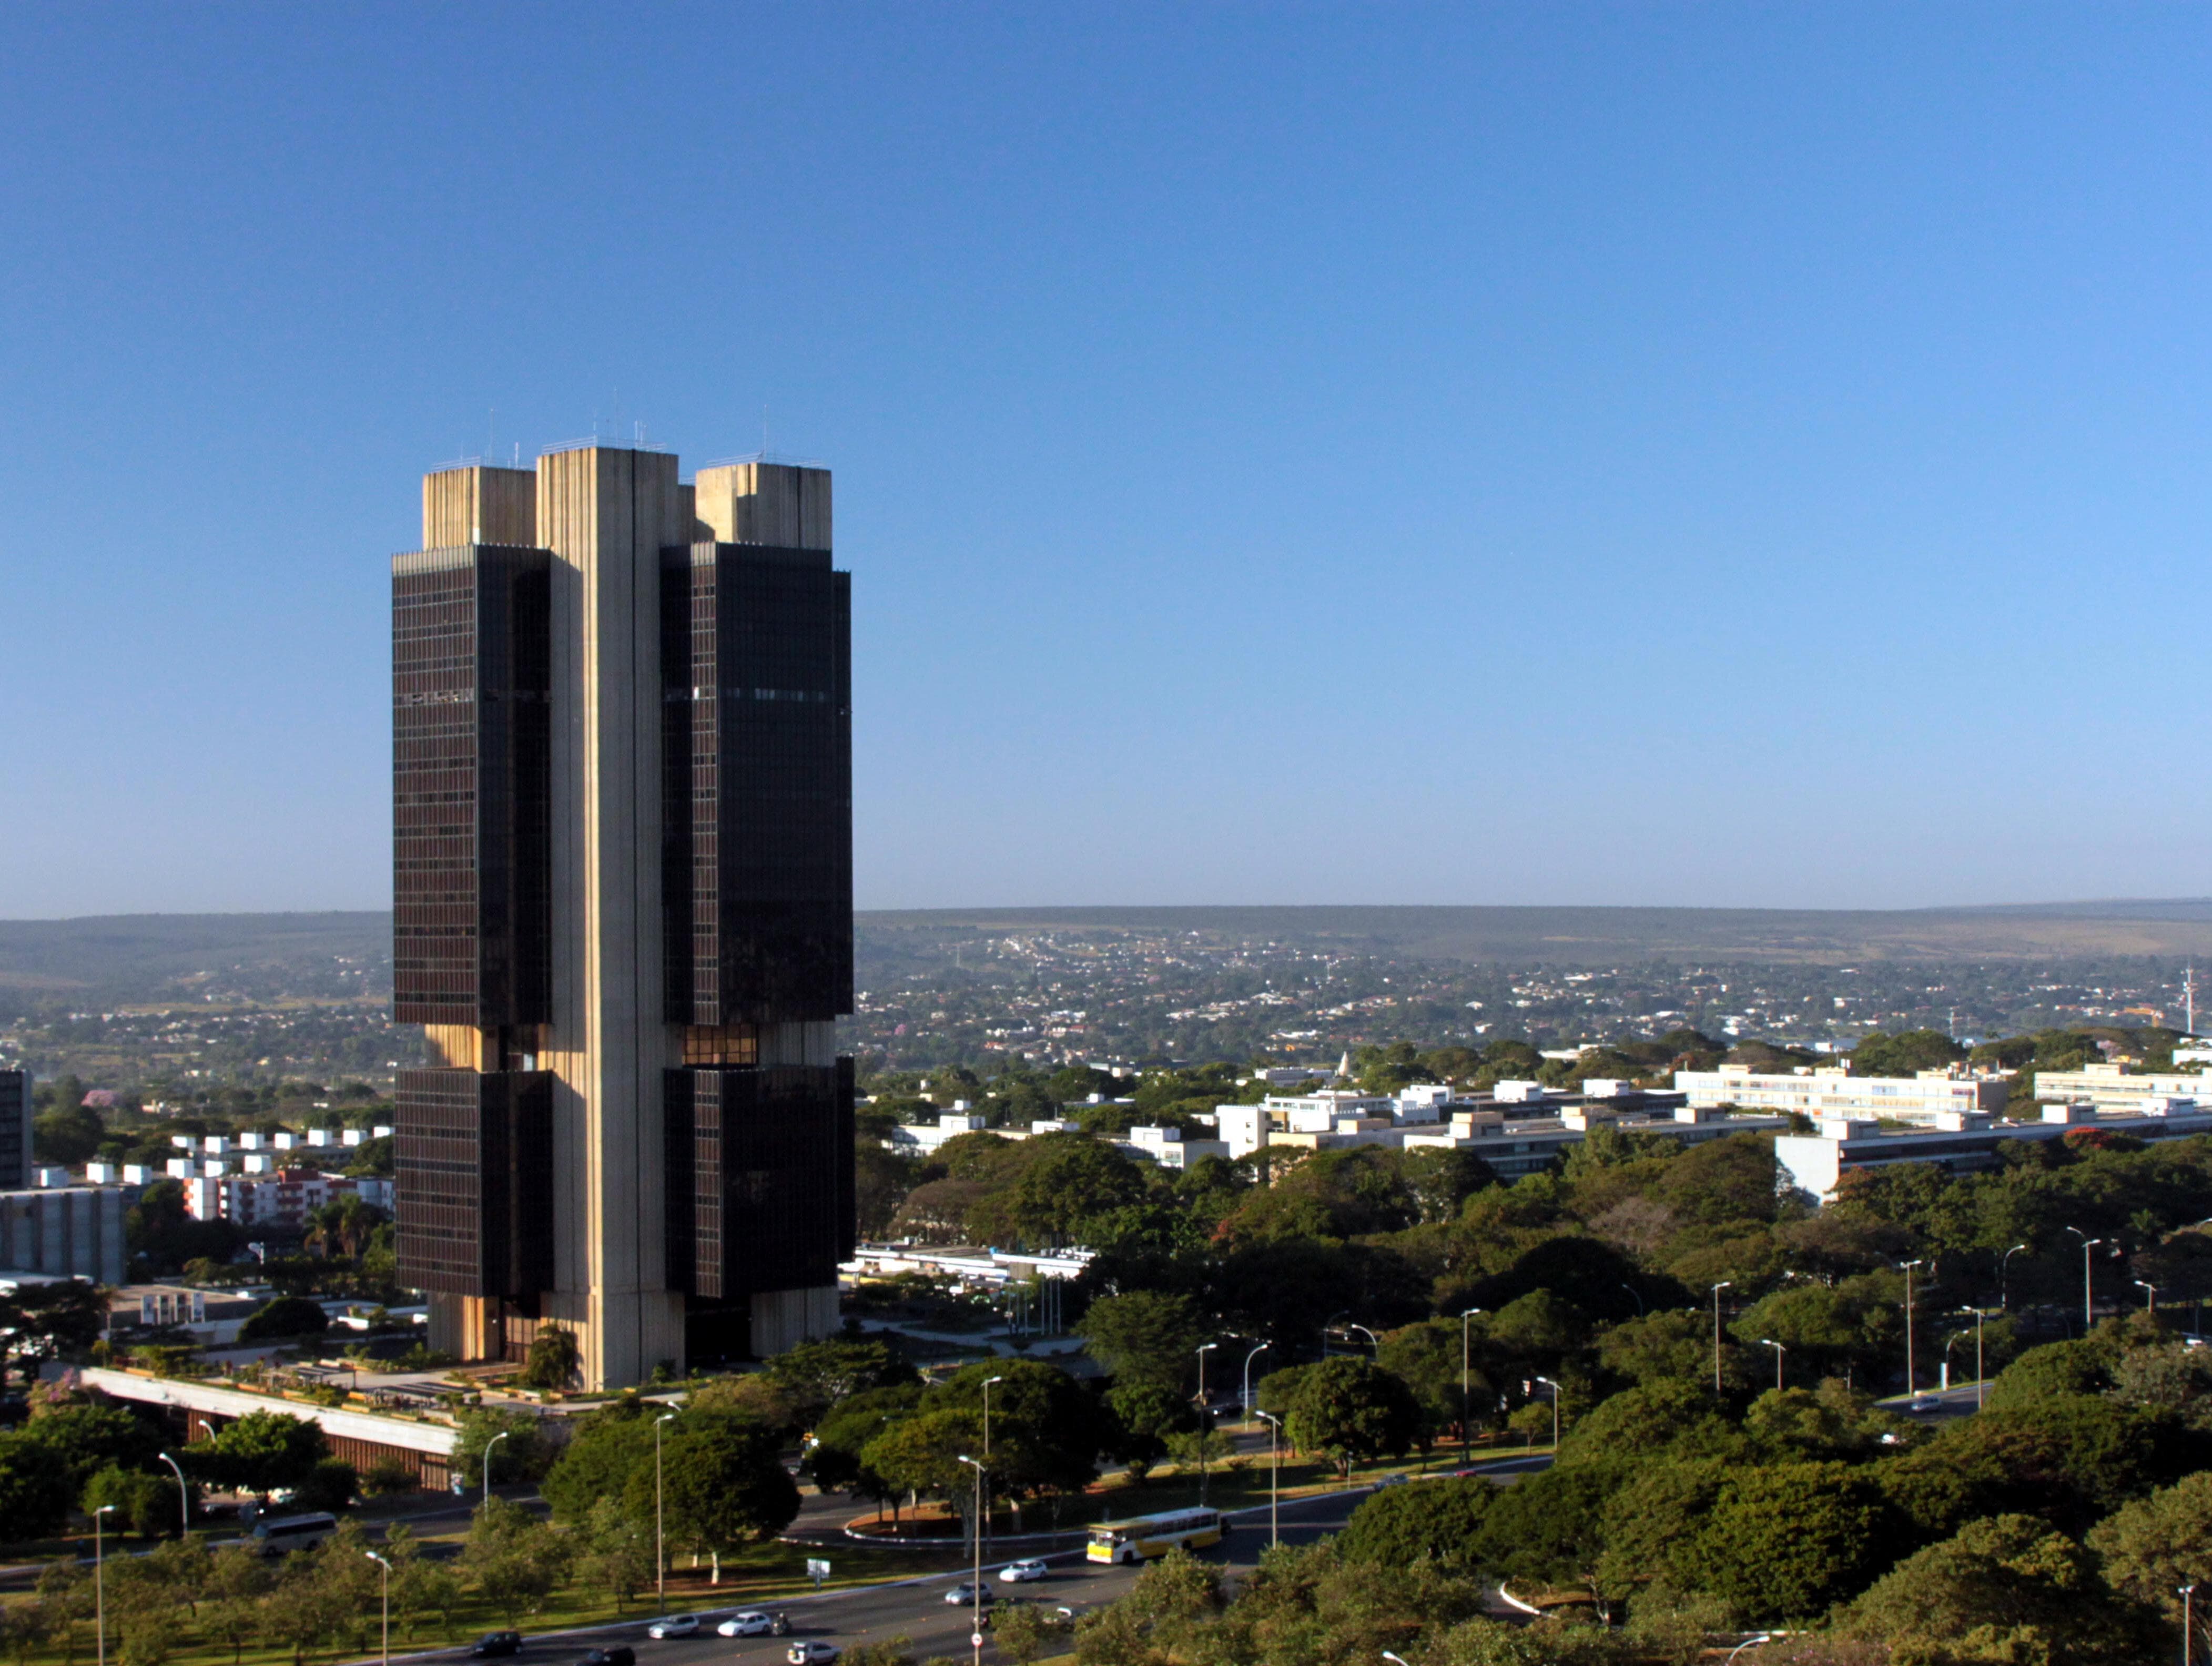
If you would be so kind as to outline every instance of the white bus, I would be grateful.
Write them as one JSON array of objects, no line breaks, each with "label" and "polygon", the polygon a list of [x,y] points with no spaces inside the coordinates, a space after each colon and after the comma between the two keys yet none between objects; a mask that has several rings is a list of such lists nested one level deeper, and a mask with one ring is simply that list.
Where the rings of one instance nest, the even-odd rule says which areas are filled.
[{"label": "white bus", "polygon": [[1224,1535],[1220,1511],[1208,1508],[1196,1508],[1098,1523],[1091,1529],[1086,1555],[1093,1562],[1127,1563],[1160,1555],[1173,1548],[1190,1549],[1218,1543]]},{"label": "white bus", "polygon": [[337,1523],[335,1516],[327,1512],[313,1512],[269,1519],[256,1523],[252,1531],[252,1541],[258,1554],[274,1556],[319,1545],[335,1531]]}]

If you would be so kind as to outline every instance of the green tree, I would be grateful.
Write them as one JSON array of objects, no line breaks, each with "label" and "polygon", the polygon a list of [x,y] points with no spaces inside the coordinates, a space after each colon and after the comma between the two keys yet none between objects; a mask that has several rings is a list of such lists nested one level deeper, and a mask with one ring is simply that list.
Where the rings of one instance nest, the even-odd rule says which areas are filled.
[{"label": "green tree", "polygon": [[1621,1592],[1604,1560],[1606,1506],[1628,1472],[1626,1465],[1587,1464],[1545,1471],[1502,1491],[1486,1516],[1476,1552],[1482,1565],[1520,1579],[1588,1589],[1604,1615]]},{"label": "green tree", "polygon": [[302,1297],[283,1296],[274,1298],[251,1315],[241,1325],[237,1336],[240,1343],[276,1339],[289,1339],[320,1335],[328,1329],[329,1318],[319,1304]]},{"label": "green tree", "polygon": [[89,1348],[98,1340],[107,1325],[107,1290],[86,1280],[74,1279],[49,1284],[21,1286],[14,1294],[0,1298],[0,1387],[4,1387],[4,1370],[21,1362],[27,1366]]},{"label": "green tree", "polygon": [[173,1484],[145,1473],[110,1466],[95,1472],[83,1490],[80,1507],[88,1515],[103,1507],[113,1508],[113,1527],[149,1537],[178,1523],[177,1493]]},{"label": "green tree", "polygon": [[477,1509],[459,1560],[483,1597],[512,1628],[523,1615],[538,1613],[566,1577],[569,1561],[569,1542],[563,1534],[495,1494]]},{"label": "green tree", "polygon": [[1844,1633],[1887,1645],[1901,1663],[2066,1663],[2068,1666],[2130,1666],[2154,1657],[2161,1643],[2153,1614],[2141,1605],[2112,1594],[2099,1578],[2091,1554],[2045,1522],[2017,1514],[1968,1523],[1954,1537],[1918,1551],[1879,1580],[1840,1615]]},{"label": "green tree", "polygon": [[328,1452],[325,1435],[316,1424],[284,1413],[256,1410],[241,1416],[219,1432],[210,1441],[197,1443],[185,1450],[188,1468],[216,1487],[261,1494],[303,1484]]},{"label": "green tree", "polygon": [[2175,1595],[2182,1585],[2201,1584],[2212,1594],[2212,1471],[2201,1471],[2148,1496],[2130,1501],[2089,1531],[2087,1543],[2101,1559],[2106,1577],[2115,1588],[2137,1601],[2179,1614]]},{"label": "green tree", "polygon": [[[717,1584],[721,1555],[774,1535],[796,1516],[799,1504],[799,1491],[780,1460],[781,1438],[775,1428],[738,1415],[686,1414],[667,1438],[664,1455],[663,1489],[668,1534],[673,1541],[713,1557]],[[652,1512],[652,1477],[641,1468],[632,1474],[626,1502],[634,1518],[644,1518]]]},{"label": "green tree", "polygon": [[921,1388],[918,1384],[860,1391],[844,1397],[817,1424],[812,1442],[806,1450],[806,1465],[817,1486],[823,1492],[841,1491],[881,1501],[895,1497],[898,1490],[865,1467],[862,1451],[888,1426],[911,1414],[921,1398]]},{"label": "green tree", "polygon": [[33,1128],[33,1145],[36,1162],[77,1168],[97,1155],[106,1132],[99,1113],[82,1104],[82,1088],[76,1077],[64,1077],[58,1086],[56,1108],[35,1117]]},{"label": "green tree", "polygon": [[490,1476],[494,1483],[513,1483],[542,1474],[548,1458],[537,1418],[520,1410],[473,1407],[462,1412],[456,1420],[457,1435],[451,1465],[453,1471],[479,1487],[483,1482],[485,1453],[490,1452]]},{"label": "green tree", "polygon": [[1891,1560],[1896,1528],[1886,1501],[1873,1480],[1844,1463],[1818,1462],[1756,1467],[1731,1472],[1697,1541],[1707,1588],[1741,1609],[1755,1624],[1819,1617],[1836,1601],[1856,1593]]},{"label": "green tree", "polygon": [[1472,1574],[1480,1566],[1485,1523],[1500,1490],[1493,1483],[1476,1476],[1378,1490],[1353,1511],[1337,1540],[1338,1554],[1347,1560],[1400,1568],[1425,1556],[1445,1566]]},{"label": "green tree", "polygon": [[653,1578],[653,1549],[647,1533],[625,1511],[617,1499],[604,1496],[594,1501],[580,1530],[583,1574],[590,1584],[605,1591],[615,1599],[618,1613]]},{"label": "green tree", "polygon": [[72,1489],[81,1490],[100,1469],[109,1467],[151,1471],[158,1466],[161,1439],[150,1422],[118,1404],[87,1403],[70,1406],[32,1418],[15,1438],[51,1451],[65,1467]]},{"label": "green tree", "polygon": [[586,1521],[598,1499],[625,1497],[633,1470],[641,1467],[649,1473],[653,1462],[656,1408],[650,1412],[634,1393],[580,1420],[577,1431],[563,1448],[542,1481],[540,1490],[556,1521],[572,1525]]},{"label": "green tree", "polygon": [[1340,1354],[1316,1364],[1300,1381],[1285,1423],[1287,1435],[1300,1450],[1328,1456],[1347,1479],[1352,1462],[1386,1455],[1401,1456],[1412,1446],[1421,1420],[1419,1405],[1403,1380],[1364,1359]]},{"label": "green tree", "polygon": [[1101,1298],[1092,1303],[1076,1328],[1092,1355],[1115,1377],[1117,1383],[1147,1383],[1174,1390],[1181,1389],[1194,1371],[1194,1350],[1204,1339],[1196,1305],[1186,1296],[1148,1289]]},{"label": "green tree", "polygon": [[804,1343],[769,1359],[760,1374],[786,1393],[799,1428],[811,1429],[834,1407],[855,1394],[918,1383],[919,1377],[904,1356],[883,1341],[842,1337]]},{"label": "green tree", "polygon": [[[1462,1424],[1463,1408],[1484,1406],[1494,1399],[1496,1390],[1478,1361],[1470,1359],[1463,1379],[1462,1325],[1456,1321],[1432,1320],[1391,1331],[1382,1338],[1376,1363],[1401,1378],[1411,1391],[1420,1413],[1419,1439],[1425,1450],[1435,1437]],[[1467,1398],[1462,1398],[1464,1379]]]},{"label": "green tree", "polygon": [[542,1325],[532,1341],[518,1382],[526,1387],[550,1389],[566,1389],[575,1380],[580,1356],[576,1337],[573,1332],[556,1326]]}]

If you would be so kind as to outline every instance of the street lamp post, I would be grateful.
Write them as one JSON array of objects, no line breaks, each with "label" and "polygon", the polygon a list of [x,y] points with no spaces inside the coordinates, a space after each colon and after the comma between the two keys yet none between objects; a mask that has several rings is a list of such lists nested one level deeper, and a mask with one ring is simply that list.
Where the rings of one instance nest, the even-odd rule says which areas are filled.
[{"label": "street lamp post", "polygon": [[2069,1226],[2064,1230],[2081,1237],[2084,1259],[2084,1315],[2085,1334],[2094,1327],[2094,1287],[2092,1253],[2094,1248],[2106,1242],[2104,1238],[2091,1238],[2080,1229]]},{"label": "street lamp post", "polygon": [[675,1420],[675,1414],[666,1414],[655,1420],[656,1536],[656,1598],[659,1614],[665,1615],[665,1499],[662,1449],[664,1425]]},{"label": "street lamp post", "polygon": [[1784,1362],[1786,1353],[1785,1346],[1772,1339],[1760,1339],[1762,1345],[1775,1349],[1776,1366],[1776,1389],[1778,1392],[1784,1388]]},{"label": "street lamp post", "polygon": [[1975,1319],[1977,1409],[1985,1407],[1986,1391],[1986,1379],[1984,1349],[1984,1311],[1978,1307],[1960,1311],[1972,1313]]},{"label": "street lamp post", "polygon": [[500,1442],[509,1437],[513,1431],[502,1431],[492,1438],[487,1444],[484,1450],[483,1469],[483,1490],[484,1501],[488,1503],[489,1495],[489,1471],[494,1450]]},{"label": "street lamp post", "polygon": [[1915,1330],[1913,1270],[1925,1262],[1917,1258],[1900,1264],[1905,1276],[1905,1315],[1906,1392],[1908,1398],[1917,1391],[1916,1344]]},{"label": "street lamp post", "polygon": [[1711,1286],[1713,1311],[1714,1385],[1717,1394],[1723,1389],[1720,1292],[1732,1286],[1733,1280],[1723,1280]]},{"label": "street lamp post", "polygon": [[180,1488],[180,1535],[189,1535],[190,1501],[189,1487],[180,1467],[172,1455],[163,1450],[158,1455],[161,1460],[168,1465],[175,1474]]},{"label": "street lamp post", "polygon": [[95,1529],[95,1588],[97,1656],[101,1666],[105,1662],[104,1584],[104,1541],[101,1517],[115,1510],[115,1505],[100,1505],[92,1512]]},{"label": "street lamp post", "polygon": [[2026,1251],[2029,1246],[2024,1243],[2011,1247],[2003,1252],[2000,1259],[2000,1312],[2008,1311],[2008,1262],[2012,1255]]},{"label": "street lamp post", "polygon": [[1382,1650],[1381,1657],[1384,1660],[1395,1663],[1396,1666],[1409,1666],[1403,1657],[1389,1650]]},{"label": "street lamp post", "polygon": [[1632,1295],[1638,1305],[1639,1317],[1644,1316],[1647,1310],[1644,1298],[1633,1286],[1624,1282],[1620,1287]]},{"label": "street lamp post", "polygon": [[1723,1663],[1723,1666],[1729,1666],[1745,1650],[1762,1645],[1772,1640],[1775,1634],[1768,1633],[1759,1633],[1749,1638],[1732,1649]]},{"label": "street lamp post", "polygon": [[381,1655],[383,1666],[390,1666],[389,1639],[389,1579],[392,1570],[390,1564],[384,1556],[374,1552],[365,1552],[368,1558],[379,1565],[380,1569],[381,1608]]},{"label": "street lamp post", "polygon": [[1354,1322],[1346,1322],[1346,1329],[1358,1331],[1367,1337],[1371,1346],[1379,1356],[1380,1340],[1372,1330]]},{"label": "street lamp post", "polygon": [[2197,1585],[2194,1582],[2177,1588],[2177,1593],[2183,1596],[2185,1602],[2184,1632],[2184,1666],[2192,1666],[2193,1656],[2193,1594]]},{"label": "street lamp post", "polygon": [[[983,1414],[982,1426],[984,1460],[988,1462],[990,1453],[990,1431],[989,1389],[994,1384],[1002,1383],[1006,1380],[1002,1375],[986,1379],[981,1389]],[[988,1518],[978,1522],[977,1529],[979,1535],[988,1531]]]},{"label": "street lamp post", "polygon": [[975,1554],[970,1593],[973,1609],[971,1639],[975,1666],[980,1666],[982,1639],[982,1609],[981,1543],[980,1519],[983,1499],[985,1467],[972,1458],[962,1454],[957,1461],[975,1469],[976,1507],[979,1524],[975,1537]]},{"label": "street lamp post", "polygon": [[2146,1292],[2146,1310],[2155,1314],[2156,1309],[2157,1286],[2141,1280],[2136,1280],[2132,1282]]},{"label": "street lamp post", "polygon": [[1553,1380],[1539,1376],[1534,1380],[1545,1383],[1552,1391],[1551,1395],[1553,1429],[1553,1452],[1557,1455],[1560,1437],[1560,1386]]},{"label": "street lamp post", "polygon": [[1282,1430],[1279,1419],[1273,1414],[1255,1408],[1257,1415],[1266,1420],[1271,1426],[1270,1536],[1271,1547],[1279,1543],[1278,1513],[1279,1470]]},{"label": "street lamp post", "polygon": [[1469,1388],[1470,1376],[1470,1353],[1468,1321],[1485,1311],[1479,1308],[1471,1308],[1462,1314],[1462,1434],[1463,1462],[1471,1461],[1472,1419]]},{"label": "street lamp post", "polygon": [[1205,1380],[1206,1356],[1219,1346],[1215,1341],[1199,1346],[1196,1351],[1199,1378],[1198,1408],[1199,1428],[1197,1444],[1200,1476],[1200,1506],[1204,1505],[1207,1498],[1209,1475],[1206,1457],[1206,1438],[1209,1430]]},{"label": "street lamp post", "polygon": [[1271,1343],[1263,1341],[1248,1353],[1243,1365],[1243,1385],[1240,1410],[1247,1420],[1250,1417],[1252,1408],[1251,1371],[1252,1360],[1260,1353],[1271,1348]]}]

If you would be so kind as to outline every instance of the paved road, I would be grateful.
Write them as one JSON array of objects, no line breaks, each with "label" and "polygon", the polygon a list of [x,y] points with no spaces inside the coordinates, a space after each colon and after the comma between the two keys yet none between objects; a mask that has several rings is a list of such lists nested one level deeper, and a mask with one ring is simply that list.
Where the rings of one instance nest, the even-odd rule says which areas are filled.
[{"label": "paved road", "polygon": [[[969,1652],[970,1610],[945,1603],[945,1593],[964,1577],[957,1570],[927,1577],[778,1602],[771,1606],[789,1614],[796,1638],[819,1638],[842,1648],[904,1634],[919,1657]],[[643,1619],[618,1626],[530,1637],[524,1666],[563,1666],[588,1649],[613,1640],[637,1648],[642,1666],[781,1666],[790,1639],[772,1638],[722,1639],[708,1628],[694,1638],[655,1643],[646,1639]],[[1087,1611],[1127,1592],[1139,1569],[1089,1563],[1079,1548],[1051,1553],[1049,1578],[1023,1585],[1004,1585],[994,1576],[1007,1557],[986,1561],[986,1575],[995,1591]],[[1371,1489],[1361,1488],[1281,1502],[1279,1535],[1284,1542],[1304,1543],[1339,1528]],[[1204,1554],[1211,1560],[1249,1568],[1270,1541],[1265,1509],[1232,1522],[1222,1545]],[[717,1620],[732,1609],[698,1610]]]}]

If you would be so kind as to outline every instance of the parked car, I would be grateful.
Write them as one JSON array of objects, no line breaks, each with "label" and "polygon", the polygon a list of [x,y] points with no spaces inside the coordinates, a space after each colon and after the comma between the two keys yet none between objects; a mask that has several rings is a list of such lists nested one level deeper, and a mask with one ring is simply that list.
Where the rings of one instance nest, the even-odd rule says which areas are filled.
[{"label": "parked car", "polygon": [[829,1644],[814,1639],[793,1643],[787,1651],[786,1659],[789,1666],[827,1666],[839,1658],[840,1650]]},{"label": "parked car", "polygon": [[468,1648],[467,1653],[472,1658],[485,1658],[513,1656],[520,1653],[525,1645],[520,1633],[511,1631],[488,1633]]},{"label": "parked car", "polygon": [[[948,1590],[943,1600],[948,1604],[975,1604],[977,1600],[977,1589],[973,1584],[965,1581]],[[994,1594],[987,1584],[981,1588],[981,1603],[988,1604],[996,1600]]]},{"label": "parked car", "polygon": [[775,1621],[769,1614],[757,1611],[741,1611],[721,1621],[715,1628],[719,1635],[727,1638],[772,1634],[775,1629]]},{"label": "parked car", "polygon": [[625,1644],[591,1649],[580,1658],[576,1666],[635,1666],[635,1651]]},{"label": "parked car", "polygon": [[652,1623],[647,1629],[647,1636],[658,1641],[695,1635],[701,1626],[697,1614],[685,1614],[665,1617]]},{"label": "parked car", "polygon": [[1005,1583],[1024,1583],[1042,1580],[1048,1577],[1048,1570],[1047,1563],[1041,1558],[1018,1559],[1000,1570],[998,1578]]}]

